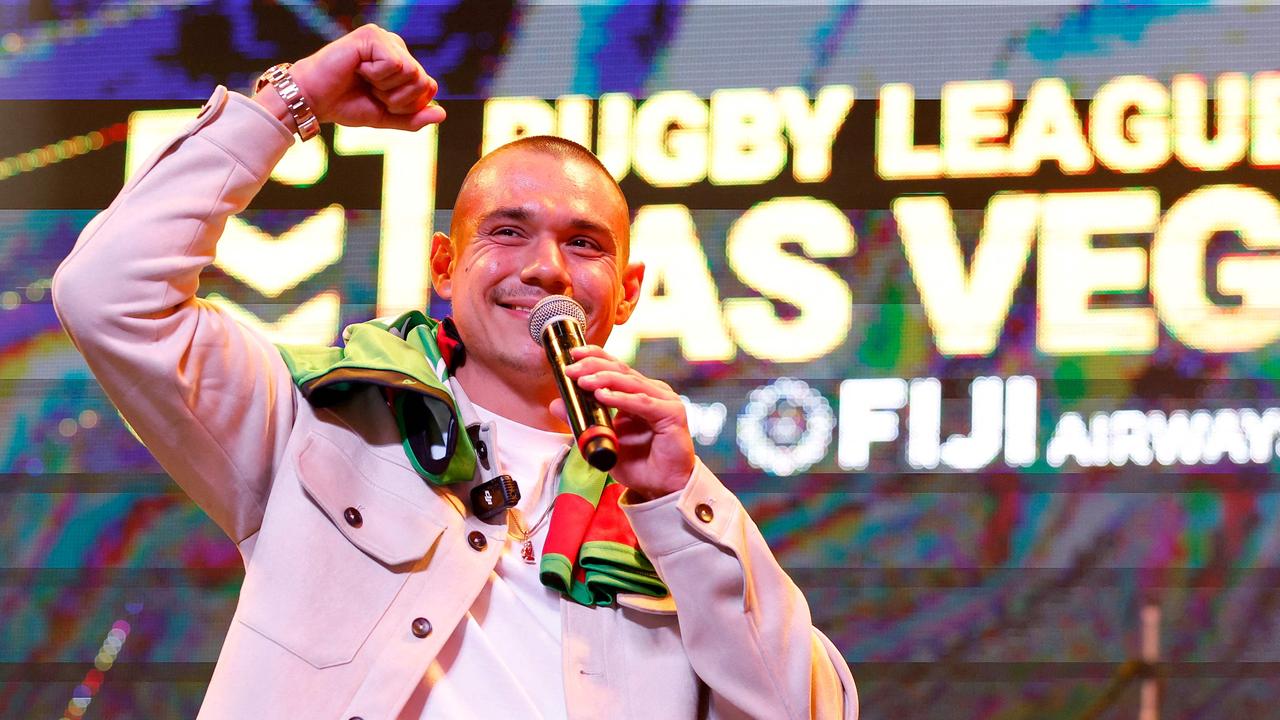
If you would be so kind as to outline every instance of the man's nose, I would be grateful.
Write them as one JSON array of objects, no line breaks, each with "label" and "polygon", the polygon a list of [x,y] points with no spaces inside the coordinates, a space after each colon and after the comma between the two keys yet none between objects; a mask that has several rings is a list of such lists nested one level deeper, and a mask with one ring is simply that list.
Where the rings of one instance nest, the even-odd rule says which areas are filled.
[{"label": "man's nose", "polygon": [[570,286],[570,277],[561,245],[555,238],[543,238],[529,246],[529,254],[520,275],[522,282],[542,288],[550,294],[563,294]]}]

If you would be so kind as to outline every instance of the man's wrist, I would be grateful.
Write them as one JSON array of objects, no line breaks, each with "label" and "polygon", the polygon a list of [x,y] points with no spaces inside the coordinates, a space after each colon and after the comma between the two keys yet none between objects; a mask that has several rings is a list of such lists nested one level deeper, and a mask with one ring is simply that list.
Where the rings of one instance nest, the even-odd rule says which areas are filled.
[{"label": "man's wrist", "polygon": [[[288,115],[292,119],[291,123],[279,114],[278,107],[273,107],[272,111],[281,122],[288,126],[292,125],[299,138],[304,142],[315,136],[319,130],[319,121],[312,108],[309,100],[293,75],[294,64],[290,63],[281,63],[271,67],[260,76],[255,86],[255,95],[262,92],[269,86],[273,88],[275,97],[283,104]],[[268,94],[262,99],[275,105]]]},{"label": "man's wrist", "polygon": [[251,98],[269,112],[292,133],[297,134],[296,122],[284,101],[272,85],[267,84]]},{"label": "man's wrist", "polygon": [[734,517],[737,500],[699,460],[684,490],[638,504],[630,497],[631,491],[625,492],[619,504],[631,525],[643,550],[650,559],[654,560],[703,542],[718,542],[726,524]]},{"label": "man's wrist", "polygon": [[673,482],[667,487],[650,487],[642,489],[628,486],[624,498],[623,503],[628,505],[641,504],[678,495],[687,488],[696,469],[695,462],[695,470],[691,470],[689,474],[680,479]]},{"label": "man's wrist", "polygon": [[660,491],[639,490],[634,488],[627,488],[627,504],[642,504],[668,496],[678,492],[678,490]]}]

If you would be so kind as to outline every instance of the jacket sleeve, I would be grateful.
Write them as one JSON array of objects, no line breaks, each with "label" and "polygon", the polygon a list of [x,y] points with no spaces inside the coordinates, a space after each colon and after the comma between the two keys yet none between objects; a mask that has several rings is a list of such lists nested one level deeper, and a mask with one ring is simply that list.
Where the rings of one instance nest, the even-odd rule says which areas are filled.
[{"label": "jacket sleeve", "polygon": [[831,642],[812,626],[808,605],[801,592],[780,566],[739,500],[699,461],[684,491],[639,504],[622,503],[642,548],[674,596],[681,635],[693,669],[711,690],[711,703],[723,715],[762,718],[821,718],[857,720],[858,698],[848,665]]},{"label": "jacket sleeve", "polygon": [[216,243],[229,217],[247,207],[293,140],[287,129],[252,100],[219,87],[187,130],[164,146],[139,168],[112,204],[85,227],[72,251],[54,274],[53,303],[64,328],[113,403],[162,466],[235,542],[240,542],[259,527],[273,470],[281,456],[296,411],[291,375],[268,340],[240,325],[217,307],[195,297],[201,270],[213,261]]}]

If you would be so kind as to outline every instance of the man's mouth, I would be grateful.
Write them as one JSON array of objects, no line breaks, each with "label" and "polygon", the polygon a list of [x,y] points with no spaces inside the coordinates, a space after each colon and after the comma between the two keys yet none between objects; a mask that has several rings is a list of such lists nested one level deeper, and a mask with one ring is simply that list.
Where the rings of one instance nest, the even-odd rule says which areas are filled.
[{"label": "man's mouth", "polygon": [[[533,309],[539,301],[543,300],[547,296],[543,296],[509,297],[503,300],[493,300],[494,304],[501,308],[514,314],[527,321]],[[584,306],[584,310],[589,318],[591,315],[591,311]]]},{"label": "man's mouth", "polygon": [[528,317],[533,307],[534,303],[531,302],[527,304],[516,302],[499,302],[498,305],[503,309]]}]

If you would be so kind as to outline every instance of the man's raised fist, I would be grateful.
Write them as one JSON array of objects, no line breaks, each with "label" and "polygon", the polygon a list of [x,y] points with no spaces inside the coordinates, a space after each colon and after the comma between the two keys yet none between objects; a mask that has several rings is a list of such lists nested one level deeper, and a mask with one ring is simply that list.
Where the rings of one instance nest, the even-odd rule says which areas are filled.
[{"label": "man's raised fist", "polygon": [[[315,53],[295,63],[290,72],[320,123],[332,122],[343,125],[417,130],[429,124],[441,122],[445,117],[445,110],[432,102],[439,87],[411,54],[401,37],[369,23],[324,46]],[[273,88],[268,85],[257,98],[280,118],[287,115]]]}]

